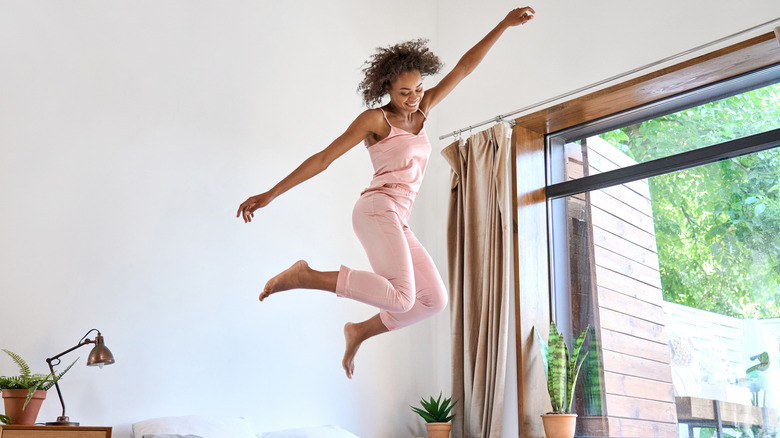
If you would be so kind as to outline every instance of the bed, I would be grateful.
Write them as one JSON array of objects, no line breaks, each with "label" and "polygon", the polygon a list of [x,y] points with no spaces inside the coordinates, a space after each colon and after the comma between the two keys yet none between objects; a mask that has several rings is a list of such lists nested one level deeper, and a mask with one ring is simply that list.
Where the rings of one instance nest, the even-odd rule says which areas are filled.
[{"label": "bed", "polygon": [[148,419],[132,424],[133,438],[360,438],[355,435],[337,426],[330,425],[289,429],[260,433],[255,432],[251,423],[244,418],[232,417],[200,416],[178,416]]}]

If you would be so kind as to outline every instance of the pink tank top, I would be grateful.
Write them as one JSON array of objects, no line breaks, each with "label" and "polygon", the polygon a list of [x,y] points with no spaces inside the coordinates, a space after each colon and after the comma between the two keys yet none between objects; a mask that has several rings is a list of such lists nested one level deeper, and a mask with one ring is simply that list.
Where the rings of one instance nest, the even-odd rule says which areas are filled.
[{"label": "pink tank top", "polygon": [[[424,124],[420,132],[416,135],[391,125],[383,109],[382,111],[385,119],[391,129],[390,134],[385,138],[373,145],[367,147],[374,169],[374,175],[369,187],[365,189],[363,193],[387,187],[405,190],[414,195],[418,192],[431,150],[431,146],[426,134]],[[418,109],[426,120],[428,119],[425,113]]]}]

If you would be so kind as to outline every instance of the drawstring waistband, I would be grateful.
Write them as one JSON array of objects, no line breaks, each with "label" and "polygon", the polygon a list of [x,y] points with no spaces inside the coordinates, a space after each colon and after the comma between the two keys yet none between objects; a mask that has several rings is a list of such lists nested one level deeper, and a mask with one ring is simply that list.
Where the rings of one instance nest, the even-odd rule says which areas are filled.
[{"label": "drawstring waistband", "polygon": [[409,196],[413,198],[417,196],[417,192],[408,189],[408,185],[399,183],[385,183],[384,185],[366,188],[361,194],[361,195],[375,191],[380,191],[380,192],[384,189],[389,189],[388,191],[402,195]]}]

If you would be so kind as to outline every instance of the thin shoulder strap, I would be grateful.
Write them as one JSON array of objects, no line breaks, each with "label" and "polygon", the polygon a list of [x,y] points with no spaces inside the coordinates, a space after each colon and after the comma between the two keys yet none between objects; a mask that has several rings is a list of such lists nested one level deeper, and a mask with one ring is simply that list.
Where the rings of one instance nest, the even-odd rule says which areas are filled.
[{"label": "thin shoulder strap", "polygon": [[392,125],[390,123],[384,110],[380,107],[379,109],[382,111],[383,115],[384,118],[387,124],[392,128]]},{"label": "thin shoulder strap", "polygon": [[427,120],[427,116],[425,112],[420,108],[418,108],[418,111],[420,111],[424,117],[424,120]]}]

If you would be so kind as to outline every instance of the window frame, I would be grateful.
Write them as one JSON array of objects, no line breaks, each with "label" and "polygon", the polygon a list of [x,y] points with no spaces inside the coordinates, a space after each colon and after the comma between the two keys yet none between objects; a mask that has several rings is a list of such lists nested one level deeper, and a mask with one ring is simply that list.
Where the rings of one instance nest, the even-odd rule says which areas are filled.
[{"label": "window frame", "polygon": [[553,312],[550,299],[552,287],[549,274],[548,212],[546,191],[549,162],[546,153],[546,135],[600,119],[650,103],[674,96],[730,78],[780,64],[780,46],[772,31],[749,39],[574,99],[516,118],[513,133],[513,141],[515,161],[513,169],[514,229],[514,246],[516,334],[518,412],[523,436],[542,436],[544,432],[539,415],[550,410],[544,374],[538,356],[538,347],[534,331],[537,326],[544,338]]}]

